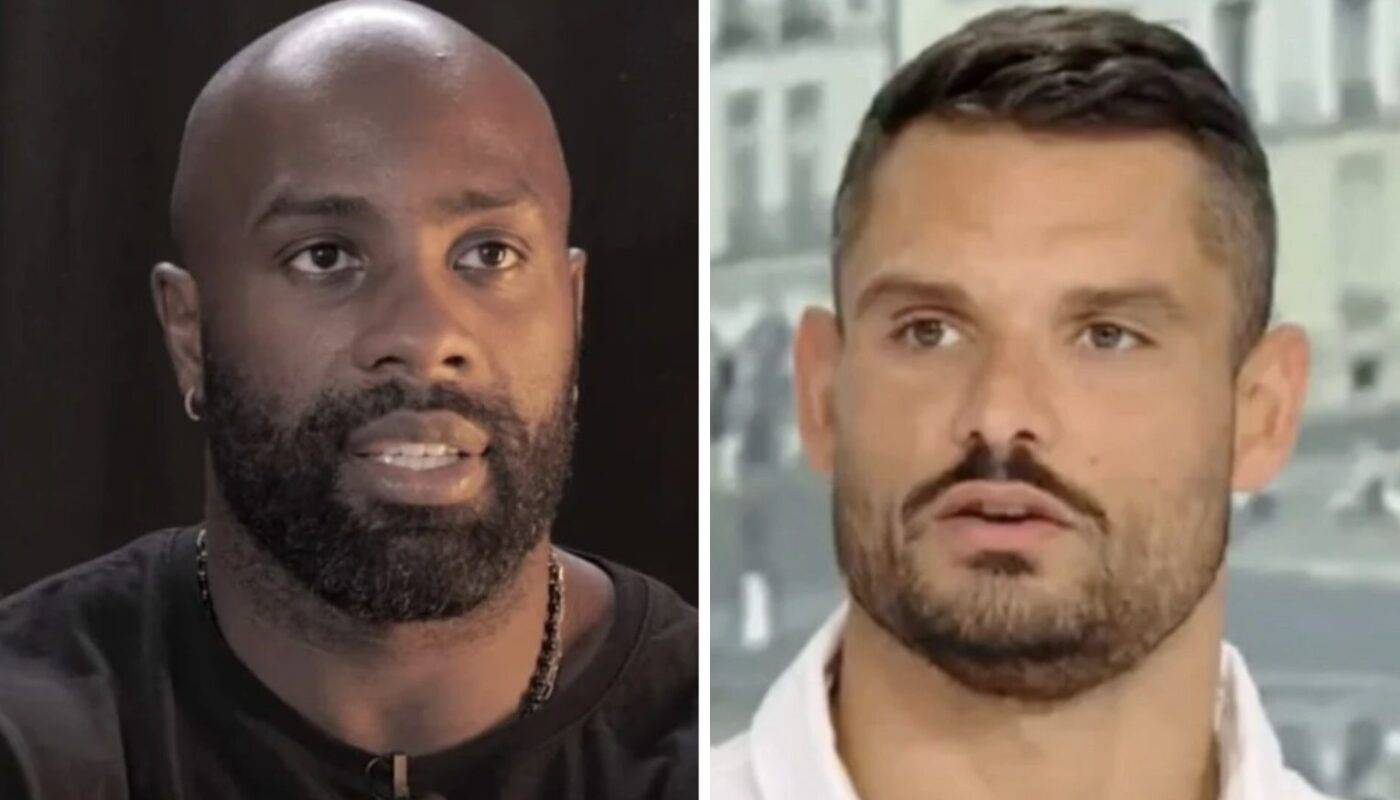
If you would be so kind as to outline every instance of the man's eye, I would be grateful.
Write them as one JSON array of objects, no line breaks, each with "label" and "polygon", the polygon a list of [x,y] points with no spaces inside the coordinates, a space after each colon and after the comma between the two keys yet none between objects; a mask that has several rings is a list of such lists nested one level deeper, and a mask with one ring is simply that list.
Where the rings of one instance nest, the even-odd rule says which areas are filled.
[{"label": "man's eye", "polygon": [[1109,323],[1096,323],[1086,327],[1079,340],[1082,344],[1096,350],[1126,350],[1140,346],[1143,342],[1142,338],[1136,334],[1120,326]]},{"label": "man's eye", "polygon": [[318,243],[305,248],[293,256],[288,262],[289,267],[303,273],[318,275],[333,273],[362,266],[361,260],[339,245],[331,243]]},{"label": "man's eye", "polygon": [[912,348],[925,349],[940,347],[946,347],[961,341],[962,337],[958,330],[941,319],[931,318],[914,319],[899,328],[897,335],[899,340]]},{"label": "man's eye", "polygon": [[493,271],[502,271],[514,267],[522,258],[520,252],[510,245],[500,242],[491,241],[478,244],[471,247],[458,258],[456,265],[459,269]]}]

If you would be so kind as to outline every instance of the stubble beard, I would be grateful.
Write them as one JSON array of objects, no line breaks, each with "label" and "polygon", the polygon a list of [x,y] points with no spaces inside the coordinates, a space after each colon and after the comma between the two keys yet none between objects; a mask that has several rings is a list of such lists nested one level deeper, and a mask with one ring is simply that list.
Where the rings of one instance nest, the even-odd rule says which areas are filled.
[{"label": "stubble beard", "polygon": [[1032,702],[1070,699],[1135,667],[1185,622],[1212,586],[1222,564],[1228,540],[1228,486],[1206,480],[1216,491],[1198,496],[1174,522],[1139,513],[1124,513],[1121,525],[1099,531],[1074,530],[1065,533],[1082,537],[1093,558],[1073,586],[1036,586],[1036,565],[1018,553],[986,553],[953,568],[967,571],[954,582],[924,569],[913,548],[939,546],[921,542],[924,532],[902,530],[894,507],[880,508],[838,460],[833,487],[833,508],[838,562],[853,601],[894,639],[971,691]]}]

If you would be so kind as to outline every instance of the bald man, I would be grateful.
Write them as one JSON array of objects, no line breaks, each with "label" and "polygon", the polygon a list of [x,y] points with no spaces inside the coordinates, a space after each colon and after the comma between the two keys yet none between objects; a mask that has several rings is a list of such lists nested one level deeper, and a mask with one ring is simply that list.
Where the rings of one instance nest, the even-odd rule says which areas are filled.
[{"label": "bald man", "polygon": [[292,20],[250,45],[219,70],[194,103],[183,139],[170,212],[181,262],[157,264],[150,277],[154,300],[187,413],[207,432],[205,521],[151,534],[106,557],[41,582],[0,604],[0,798],[156,798],[695,797],[697,617],[674,593],[640,573],[552,546],[550,530],[570,462],[585,256],[567,245],[570,182],[549,110],[534,84],[504,55],[450,19],[412,4],[382,1],[334,3]]}]

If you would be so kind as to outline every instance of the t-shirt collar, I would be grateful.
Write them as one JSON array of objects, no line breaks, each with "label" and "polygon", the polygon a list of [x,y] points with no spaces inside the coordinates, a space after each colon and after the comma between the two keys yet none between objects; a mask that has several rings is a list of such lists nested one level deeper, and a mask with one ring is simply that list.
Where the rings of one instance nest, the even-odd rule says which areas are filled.
[{"label": "t-shirt collar", "polygon": [[[763,797],[799,797],[805,800],[859,800],[837,751],[829,704],[829,666],[839,646],[849,606],[845,603],[819,628],[794,661],[767,692],[754,716],[749,739],[754,773]],[[1295,796],[1296,779],[1283,765],[1280,747],[1265,714],[1259,694],[1237,649],[1223,642],[1216,712],[1216,728],[1221,770],[1221,800],[1274,800]]]}]

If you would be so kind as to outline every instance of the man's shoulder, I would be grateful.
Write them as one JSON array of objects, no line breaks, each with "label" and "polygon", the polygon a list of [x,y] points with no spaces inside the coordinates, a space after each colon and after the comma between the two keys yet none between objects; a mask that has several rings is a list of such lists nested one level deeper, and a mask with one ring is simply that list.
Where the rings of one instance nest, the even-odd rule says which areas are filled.
[{"label": "man's shoulder", "polygon": [[749,798],[758,799],[760,795],[754,772],[748,733],[743,733],[712,749],[710,761],[710,796],[718,800],[745,800]]},{"label": "man's shoulder", "polygon": [[21,796],[103,798],[125,797],[118,687],[124,677],[140,671],[154,631],[161,623],[157,586],[161,563],[179,532],[173,529],[149,534],[103,556],[48,577],[0,601],[0,733],[0,786]]},{"label": "man's shoulder", "polygon": [[698,658],[698,616],[696,608],[684,600],[673,588],[659,580],[637,570],[607,559],[587,555],[589,559],[604,569],[614,583],[616,601],[619,605],[619,618],[637,617],[637,636],[635,651],[638,656],[667,658],[677,666],[682,666],[682,676],[696,674]]},{"label": "man's shoulder", "polygon": [[630,609],[620,611],[616,623],[635,618],[636,634],[628,648],[630,652],[617,681],[624,688],[625,704],[640,711],[646,709],[679,723],[693,732],[698,731],[698,616],[695,608],[686,603],[671,587],[643,573],[615,565],[608,565],[616,585],[618,603],[633,605]]},{"label": "man's shoulder", "polygon": [[21,663],[49,663],[56,660],[84,663],[93,657],[92,649],[113,635],[132,636],[133,628],[157,622],[150,607],[161,572],[160,565],[179,531],[173,528],[148,534],[102,556],[42,579],[0,601],[0,668],[17,671]]},{"label": "man's shoulder", "polygon": [[698,652],[698,616],[696,608],[689,604],[670,586],[650,576],[630,568],[613,564],[614,577],[630,575],[645,587],[646,601],[646,617],[643,628],[644,634],[650,642],[668,648],[675,648],[690,656],[690,660],[694,662]]},{"label": "man's shoulder", "polygon": [[611,652],[603,656],[609,673],[602,701],[594,710],[594,719],[616,735],[659,756],[687,763],[693,772],[698,755],[698,624],[696,610],[665,584],[638,571],[599,559],[599,563],[613,578],[617,607],[613,625],[618,627],[609,634]]},{"label": "man's shoulder", "polygon": [[0,665],[4,673],[0,686],[0,791],[0,796],[52,800],[105,800],[127,798],[119,705],[105,674],[97,669],[85,674],[61,674],[33,661],[16,665]]}]

